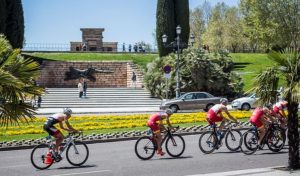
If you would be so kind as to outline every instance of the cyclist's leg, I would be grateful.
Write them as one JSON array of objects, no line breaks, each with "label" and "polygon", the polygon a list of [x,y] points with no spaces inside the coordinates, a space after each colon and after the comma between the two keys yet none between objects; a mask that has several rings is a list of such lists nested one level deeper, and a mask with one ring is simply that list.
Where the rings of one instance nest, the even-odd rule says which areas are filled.
[{"label": "cyclist's leg", "polygon": [[62,142],[63,142],[64,138],[63,134],[58,130],[56,128],[56,130],[53,134],[53,135],[56,139],[54,143],[54,151],[57,152],[59,151],[59,147]]},{"label": "cyclist's leg", "polygon": [[151,129],[153,133],[154,139],[156,141],[157,145],[157,150],[161,152],[162,151],[161,144],[162,138],[160,128],[158,124],[156,123],[147,123],[147,127],[148,125]]}]

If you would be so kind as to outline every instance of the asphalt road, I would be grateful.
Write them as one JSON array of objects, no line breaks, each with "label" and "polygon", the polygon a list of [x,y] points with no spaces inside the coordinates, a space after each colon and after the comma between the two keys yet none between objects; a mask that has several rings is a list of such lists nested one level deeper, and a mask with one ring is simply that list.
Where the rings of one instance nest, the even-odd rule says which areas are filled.
[{"label": "asphalt road", "polygon": [[147,161],[142,161],[135,156],[134,149],[135,141],[129,141],[93,144],[89,144],[90,156],[85,165],[81,167],[75,167],[69,164],[65,158],[60,163],[56,163],[46,170],[37,170],[31,165],[30,158],[31,149],[25,150],[3,151],[0,152],[0,176],[67,176],[71,175],[88,176],[154,176],[166,176],[170,175],[175,176],[183,176],[210,173],[259,168],[282,166],[287,164],[288,158],[287,147],[279,153],[274,153],[268,150],[258,151],[255,155],[247,156],[241,153],[231,153],[224,145],[218,150],[211,154],[203,154],[200,150],[198,146],[199,135],[192,135],[190,136],[184,136],[186,144],[186,149],[181,158],[172,158],[166,154],[166,155],[162,157],[156,156]]}]

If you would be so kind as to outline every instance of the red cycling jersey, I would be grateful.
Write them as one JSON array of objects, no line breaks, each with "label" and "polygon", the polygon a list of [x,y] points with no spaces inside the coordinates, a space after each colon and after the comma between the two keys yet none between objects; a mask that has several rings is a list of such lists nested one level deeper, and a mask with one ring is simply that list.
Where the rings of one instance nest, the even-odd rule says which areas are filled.
[{"label": "red cycling jersey", "polygon": [[207,118],[208,122],[212,125],[213,123],[222,121],[223,119],[219,114],[221,113],[224,108],[225,108],[227,107],[221,104],[217,104],[215,105],[211,108],[209,110],[207,114]]},{"label": "red cycling jersey", "polygon": [[160,129],[158,125],[159,121],[163,119],[162,118],[163,113],[154,113],[156,114],[152,114],[147,122],[147,126],[149,126],[152,130],[155,134],[156,133],[160,131]]},{"label": "red cycling jersey", "polygon": [[262,126],[263,124],[260,119],[261,119],[261,118],[264,114],[264,113],[263,109],[262,109],[258,107],[254,110],[254,111],[251,117],[250,118],[250,122],[256,126],[258,128]]}]

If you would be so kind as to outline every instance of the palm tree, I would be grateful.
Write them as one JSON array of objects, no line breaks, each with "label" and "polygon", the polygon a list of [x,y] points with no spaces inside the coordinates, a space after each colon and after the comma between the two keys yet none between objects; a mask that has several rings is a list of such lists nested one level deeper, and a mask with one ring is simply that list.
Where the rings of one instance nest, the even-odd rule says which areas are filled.
[{"label": "palm tree", "polygon": [[0,122],[1,126],[6,125],[10,123],[17,123],[20,121],[26,121],[34,116],[35,112],[33,107],[29,104],[25,102],[26,97],[30,98],[35,95],[41,95],[44,89],[37,87],[34,80],[39,76],[39,64],[31,59],[25,59],[21,56],[19,48],[13,50],[7,39],[2,35],[0,35],[0,98]]},{"label": "palm tree", "polygon": [[274,63],[274,66],[262,72],[256,76],[252,90],[255,91],[260,99],[260,103],[270,102],[274,102],[277,96],[278,86],[279,82],[284,85],[285,89],[283,93],[283,97],[288,103],[287,107],[288,113],[288,135],[289,153],[288,168],[293,169],[300,168],[299,153],[299,143],[298,120],[298,108],[300,97],[300,52],[294,49],[287,49],[281,53],[279,52],[272,51],[268,54],[268,58]]}]

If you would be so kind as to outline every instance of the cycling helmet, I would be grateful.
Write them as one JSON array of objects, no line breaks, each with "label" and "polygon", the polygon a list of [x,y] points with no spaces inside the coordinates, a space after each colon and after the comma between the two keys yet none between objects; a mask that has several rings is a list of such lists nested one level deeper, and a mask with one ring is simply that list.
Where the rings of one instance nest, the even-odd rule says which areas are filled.
[{"label": "cycling helmet", "polygon": [[64,108],[63,111],[64,115],[65,114],[71,115],[72,114],[72,110],[69,108]]},{"label": "cycling helmet", "polygon": [[166,114],[171,115],[173,114],[173,110],[171,109],[166,109],[165,112]]},{"label": "cycling helmet", "polygon": [[224,104],[222,103],[228,103],[228,99],[226,98],[222,98],[220,99],[220,103]]}]

